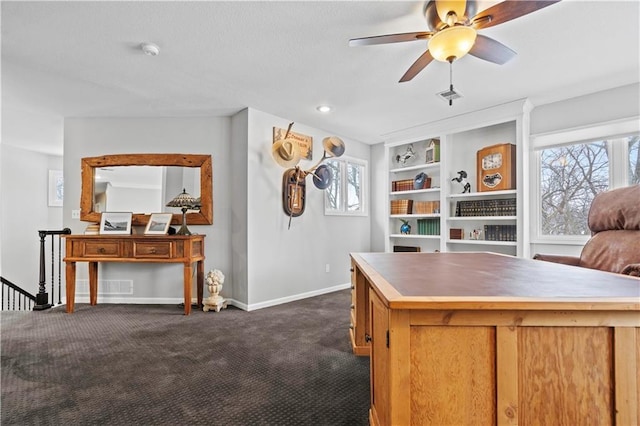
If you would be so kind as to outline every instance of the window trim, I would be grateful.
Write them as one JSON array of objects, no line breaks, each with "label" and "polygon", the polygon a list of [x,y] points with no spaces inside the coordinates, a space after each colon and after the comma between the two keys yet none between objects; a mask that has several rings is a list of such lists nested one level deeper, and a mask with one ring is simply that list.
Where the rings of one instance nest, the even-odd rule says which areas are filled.
[{"label": "window trim", "polygon": [[[640,133],[640,116],[605,122],[592,125],[544,133],[530,135],[530,149],[533,190],[531,198],[530,232],[532,244],[552,244],[583,245],[589,240],[590,235],[553,236],[541,234],[541,222],[539,213],[541,184],[540,180],[541,154],[542,150],[572,145],[588,143],[605,140],[610,144],[614,140],[633,134]],[[626,175],[628,156],[628,146],[623,144],[616,144],[624,147],[611,149],[609,183],[611,189],[626,185]],[[620,164],[624,165],[622,172],[618,170]]]},{"label": "window trim", "polygon": [[[341,182],[342,184],[340,190],[342,194],[343,205],[337,210],[329,209],[328,197],[327,190],[324,191],[324,214],[327,216],[351,216],[364,217],[368,216],[368,199],[369,175],[368,160],[346,156],[342,156],[338,158],[330,158],[329,161],[335,161],[340,163]],[[346,192],[346,179],[345,177],[347,164],[355,164],[363,167],[363,175],[361,178],[361,210],[349,212],[345,207],[347,199]]]}]

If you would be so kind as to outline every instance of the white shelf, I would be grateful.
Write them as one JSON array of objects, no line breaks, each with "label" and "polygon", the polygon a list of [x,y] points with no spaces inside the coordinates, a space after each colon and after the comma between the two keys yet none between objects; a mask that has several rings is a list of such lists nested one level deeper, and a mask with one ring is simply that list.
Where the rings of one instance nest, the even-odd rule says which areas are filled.
[{"label": "white shelf", "polygon": [[475,198],[486,197],[491,197],[500,196],[513,195],[513,196],[517,195],[517,190],[503,190],[501,191],[493,191],[483,192],[467,193],[451,194],[446,198],[453,199]]},{"label": "white shelf", "polygon": [[451,221],[491,221],[510,220],[512,221],[518,218],[515,216],[465,216],[463,217],[449,217],[448,220]]},{"label": "white shelf", "polygon": [[435,162],[437,163],[426,163],[415,165],[404,167],[392,169],[389,170],[390,173],[399,173],[407,171],[423,170],[439,168],[440,166],[440,162]]},{"label": "white shelf", "polygon": [[400,195],[407,195],[425,193],[438,193],[440,192],[440,188],[430,188],[426,189],[415,190],[399,191],[391,191],[390,194],[391,196]]},{"label": "white shelf", "polygon": [[439,218],[441,214],[395,214],[388,216],[391,218]]},{"label": "white shelf", "polygon": [[391,233],[390,238],[397,238],[418,239],[440,239],[440,235],[429,235],[409,234],[392,234]]},{"label": "white shelf", "polygon": [[480,245],[503,246],[517,246],[517,241],[499,241],[477,240],[452,240],[450,239],[446,241],[449,244],[463,244]]}]

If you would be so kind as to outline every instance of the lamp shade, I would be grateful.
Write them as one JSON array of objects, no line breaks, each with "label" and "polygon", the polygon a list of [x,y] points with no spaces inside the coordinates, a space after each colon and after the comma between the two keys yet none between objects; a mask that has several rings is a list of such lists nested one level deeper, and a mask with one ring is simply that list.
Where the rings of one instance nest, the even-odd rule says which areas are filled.
[{"label": "lamp shade", "polygon": [[467,54],[473,46],[475,42],[477,34],[475,28],[460,25],[443,29],[435,34],[429,39],[428,46],[430,52],[434,59],[444,62],[451,62],[456,59],[458,59]]},{"label": "lamp shade", "polygon": [[183,192],[179,194],[165,206],[169,207],[191,207],[195,206],[196,202],[196,198],[195,198],[188,193],[186,193],[186,189],[183,189]]}]

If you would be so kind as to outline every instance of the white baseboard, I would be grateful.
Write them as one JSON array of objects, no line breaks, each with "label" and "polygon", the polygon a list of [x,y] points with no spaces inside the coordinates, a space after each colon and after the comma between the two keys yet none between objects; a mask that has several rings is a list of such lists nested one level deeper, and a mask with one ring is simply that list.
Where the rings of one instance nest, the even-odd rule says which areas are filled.
[{"label": "white baseboard", "polygon": [[263,302],[248,305],[246,310],[251,311],[265,308],[278,305],[295,301],[307,298],[342,290],[350,288],[351,284],[347,283],[345,284],[337,285],[335,286],[313,291],[271,300]]},{"label": "white baseboard", "polygon": [[[344,284],[285,297],[248,305],[231,298],[227,298],[227,303],[245,311],[251,311],[265,308],[295,301],[325,294],[350,288],[351,283]],[[105,296],[98,294],[98,304],[177,304],[184,303],[184,298],[137,298],[113,296]],[[81,296],[76,295],[75,303],[89,303],[89,297]],[[192,298],[192,303],[196,303],[196,299]]]}]

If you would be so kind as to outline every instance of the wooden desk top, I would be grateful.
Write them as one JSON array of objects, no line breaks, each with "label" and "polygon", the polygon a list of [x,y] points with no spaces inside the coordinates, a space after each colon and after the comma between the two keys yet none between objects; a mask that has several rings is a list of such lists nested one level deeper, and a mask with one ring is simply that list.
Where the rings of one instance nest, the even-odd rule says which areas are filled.
[{"label": "wooden desk top", "polygon": [[490,253],[355,253],[351,256],[365,275],[369,278],[375,291],[393,308],[416,309],[498,309],[627,310],[640,311],[640,279],[596,270]]}]

